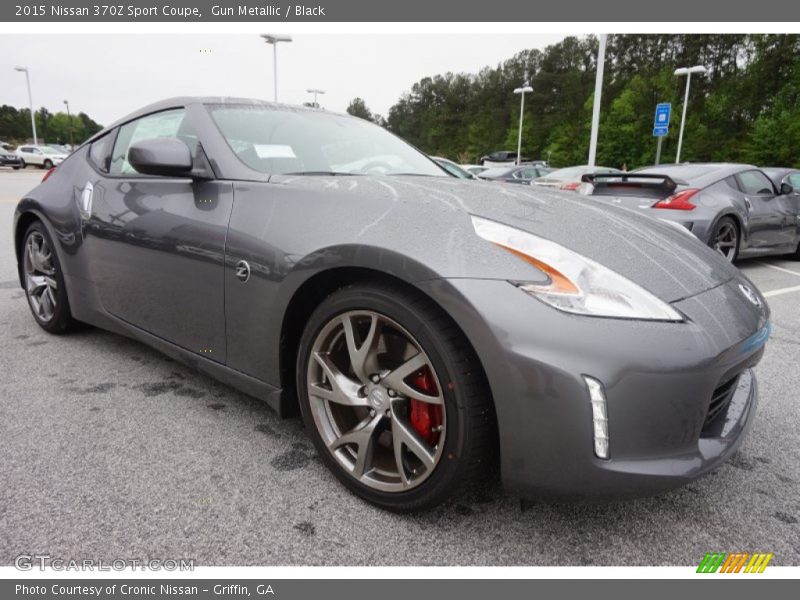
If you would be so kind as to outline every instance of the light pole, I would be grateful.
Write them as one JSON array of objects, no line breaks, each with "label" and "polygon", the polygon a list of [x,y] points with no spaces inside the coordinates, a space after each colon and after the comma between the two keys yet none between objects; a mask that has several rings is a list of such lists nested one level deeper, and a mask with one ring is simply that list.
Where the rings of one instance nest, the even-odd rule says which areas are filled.
[{"label": "light pole", "polygon": [[38,139],[36,131],[35,116],[32,99],[31,89],[30,82],[29,71],[27,67],[15,66],[14,69],[19,72],[24,72],[26,77],[27,88],[28,94],[31,118],[32,129],[34,142],[34,145],[38,145]]},{"label": "light pole", "polygon": [[533,92],[533,88],[529,85],[528,74],[526,71],[523,87],[517,88],[513,90],[513,94],[520,94],[521,99],[518,138],[516,164],[519,165],[521,160],[521,151],[522,133],[524,113],[524,102],[525,94]]},{"label": "light pole", "polygon": [[274,101],[278,102],[277,77],[277,45],[281,42],[291,42],[292,38],[288,35],[270,34],[260,34],[267,44],[271,44],[273,47],[273,64],[274,86]]},{"label": "light pole", "polygon": [[607,39],[607,34],[599,34],[599,45],[597,61],[597,66],[593,107],[592,122],[588,163],[589,167],[594,167],[596,162],[596,151],[599,127],[599,119],[604,71],[605,54]]},{"label": "light pole", "polygon": [[314,96],[314,107],[319,109],[319,105],[317,100],[318,96],[326,93],[325,90],[315,88],[311,88],[306,90],[307,93],[315,95]]},{"label": "light pole", "polygon": [[63,100],[64,105],[65,104],[68,115],[68,124],[69,132],[70,146],[70,150],[72,150],[74,145],[73,140],[73,136],[71,116],[68,100]]},{"label": "light pole", "polygon": [[689,95],[691,76],[695,73],[707,73],[707,68],[702,65],[696,65],[698,66],[679,68],[675,70],[674,75],[678,76],[687,75],[686,84],[679,135],[675,164],[679,163],[680,159],[688,101]]}]

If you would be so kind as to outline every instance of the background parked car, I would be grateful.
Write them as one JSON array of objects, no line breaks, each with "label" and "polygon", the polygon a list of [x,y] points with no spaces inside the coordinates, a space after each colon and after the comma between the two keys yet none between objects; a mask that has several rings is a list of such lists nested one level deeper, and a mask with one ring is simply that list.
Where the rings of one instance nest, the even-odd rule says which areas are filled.
[{"label": "background parked car", "polygon": [[472,173],[462,168],[462,167],[450,160],[442,157],[431,156],[430,158],[433,160],[453,176],[462,179],[476,179],[477,177]]},{"label": "background parked car", "polygon": [[529,165],[521,165],[523,166],[503,167],[495,167],[487,169],[479,174],[477,178],[488,180],[522,184],[528,184],[534,179],[545,175],[551,171],[545,167]]},{"label": "background parked car", "polygon": [[[483,166],[489,167],[504,166],[509,166],[516,165],[517,161],[517,153],[513,151],[494,151],[487,155],[481,157],[478,162]],[[520,162],[530,162],[530,159],[523,157]]]},{"label": "background parked car", "polygon": [[0,147],[0,167],[11,167],[16,170],[22,168],[22,161],[17,155],[7,151],[5,148]]},{"label": "background parked car", "polygon": [[564,168],[550,172],[544,176],[534,180],[532,184],[544,187],[556,188],[562,190],[577,191],[580,186],[582,176],[588,173],[622,173],[617,169],[605,167],[582,165]]},{"label": "background parked car", "polygon": [[584,176],[584,181],[591,184],[585,192],[603,201],[632,208],[656,218],[673,221],[685,227],[701,240],[732,261],[739,257],[772,254],[792,254],[800,260],[800,199],[789,182],[782,181],[780,188],[761,170],[754,166],[743,164],[710,163],[697,164],[665,165],[645,168],[618,176],[592,174]]},{"label": "background parked car", "polygon": [[16,154],[23,162],[23,166],[28,164],[35,165],[48,169],[58,165],[68,156],[61,150],[45,145],[23,145],[17,148]]},{"label": "background parked car", "polygon": [[465,164],[461,164],[460,167],[476,176],[485,171],[490,167],[483,166],[479,165]]}]

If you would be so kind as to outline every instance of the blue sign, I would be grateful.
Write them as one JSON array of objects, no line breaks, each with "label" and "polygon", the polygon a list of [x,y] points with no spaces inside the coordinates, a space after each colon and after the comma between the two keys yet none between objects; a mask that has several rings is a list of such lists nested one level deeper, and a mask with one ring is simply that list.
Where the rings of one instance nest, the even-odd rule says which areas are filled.
[{"label": "blue sign", "polygon": [[671,103],[659,103],[656,107],[653,131],[653,135],[657,137],[662,137],[668,135],[668,129],[671,113]]}]

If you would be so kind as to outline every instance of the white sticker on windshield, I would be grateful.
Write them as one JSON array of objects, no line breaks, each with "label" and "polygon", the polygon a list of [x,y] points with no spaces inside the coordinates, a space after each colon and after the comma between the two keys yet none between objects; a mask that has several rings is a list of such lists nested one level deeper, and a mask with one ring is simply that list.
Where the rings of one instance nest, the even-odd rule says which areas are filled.
[{"label": "white sticker on windshield", "polygon": [[259,158],[297,158],[291,146],[287,145],[279,145],[255,144],[253,147]]}]

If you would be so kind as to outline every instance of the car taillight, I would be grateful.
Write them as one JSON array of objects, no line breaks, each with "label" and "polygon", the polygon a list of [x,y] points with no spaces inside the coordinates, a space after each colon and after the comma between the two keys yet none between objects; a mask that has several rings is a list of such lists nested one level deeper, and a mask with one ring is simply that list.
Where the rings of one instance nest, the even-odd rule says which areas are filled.
[{"label": "car taillight", "polygon": [[45,182],[53,173],[56,169],[58,167],[53,167],[49,169],[48,169],[43,177],[42,182]]},{"label": "car taillight", "polygon": [[690,199],[700,191],[699,189],[686,189],[657,202],[653,207],[654,208],[691,211],[695,209],[696,205],[690,202]]},{"label": "car taillight", "polygon": [[570,182],[562,184],[559,187],[560,190],[571,191],[575,191],[581,186],[580,182]]}]

